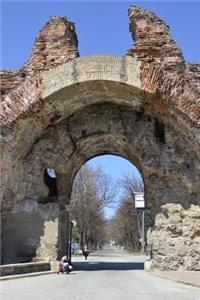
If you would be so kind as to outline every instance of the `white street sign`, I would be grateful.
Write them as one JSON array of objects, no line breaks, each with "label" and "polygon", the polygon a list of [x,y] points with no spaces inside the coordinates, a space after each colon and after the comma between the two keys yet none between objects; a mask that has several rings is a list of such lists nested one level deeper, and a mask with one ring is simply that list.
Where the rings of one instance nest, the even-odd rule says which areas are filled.
[{"label": "white street sign", "polygon": [[144,208],[145,207],[144,198],[144,194],[142,193],[137,193],[139,194],[135,194],[135,208]]}]

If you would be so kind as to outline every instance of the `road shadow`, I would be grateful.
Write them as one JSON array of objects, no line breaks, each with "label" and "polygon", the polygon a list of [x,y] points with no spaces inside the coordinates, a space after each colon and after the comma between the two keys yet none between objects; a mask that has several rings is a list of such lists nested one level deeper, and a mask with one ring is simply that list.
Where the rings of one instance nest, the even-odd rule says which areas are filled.
[{"label": "road shadow", "polygon": [[144,270],[144,263],[142,262],[133,262],[135,263],[129,262],[91,262],[87,261],[89,262],[77,262],[73,263],[75,270],[88,271],[101,271],[105,270],[116,271],[138,270]]}]

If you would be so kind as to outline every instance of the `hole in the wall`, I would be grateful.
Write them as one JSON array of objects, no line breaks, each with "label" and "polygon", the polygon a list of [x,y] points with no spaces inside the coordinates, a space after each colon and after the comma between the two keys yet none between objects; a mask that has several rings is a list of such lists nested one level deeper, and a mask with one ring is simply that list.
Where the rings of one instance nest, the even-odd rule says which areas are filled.
[{"label": "hole in the wall", "polygon": [[141,111],[137,111],[135,112],[136,116],[136,121],[140,121],[143,117],[144,115],[144,111],[143,110]]},{"label": "hole in the wall", "polygon": [[57,189],[57,178],[55,170],[50,168],[46,168],[48,169],[45,169],[43,178],[44,182],[48,187],[49,189],[49,193],[47,199],[48,201],[45,202],[54,202],[57,197],[58,192]]},{"label": "hole in the wall", "polygon": [[40,140],[38,137],[34,142],[33,144],[36,145]]},{"label": "hole in the wall", "polygon": [[151,117],[149,115],[147,119],[149,123],[150,121],[151,123]]},{"label": "hole in the wall", "polygon": [[82,129],[82,136],[85,137],[87,133],[88,132],[84,129],[83,131]]},{"label": "hole in the wall", "polygon": [[165,124],[161,122],[156,118],[155,117],[154,128],[154,136],[156,140],[156,142],[164,144],[166,143],[165,136]]},{"label": "hole in the wall", "polygon": [[26,77],[26,73],[22,72],[21,75],[22,78],[25,78]]},{"label": "hole in the wall", "polygon": [[59,112],[55,111],[50,121],[51,123],[55,123],[56,122],[61,118],[61,114]]}]

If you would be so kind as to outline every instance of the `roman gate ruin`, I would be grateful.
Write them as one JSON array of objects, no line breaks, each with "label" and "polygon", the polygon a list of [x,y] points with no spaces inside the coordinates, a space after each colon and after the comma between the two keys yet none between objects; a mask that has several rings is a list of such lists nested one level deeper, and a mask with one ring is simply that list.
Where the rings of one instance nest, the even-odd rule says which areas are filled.
[{"label": "roman gate ruin", "polygon": [[[133,47],[123,56],[102,55],[83,57],[79,57],[78,44],[74,24],[64,17],[52,17],[37,35],[32,53],[26,64],[18,71],[1,71],[1,94],[2,98],[1,113],[2,138],[1,149],[1,194],[2,198],[1,211],[2,221],[1,232],[2,248],[1,257],[2,263],[29,261],[55,261],[65,252],[68,241],[69,209],[70,196],[74,177],[84,163],[93,157],[103,154],[112,154],[126,158],[138,168],[144,180],[145,188],[147,239],[152,248],[152,268],[175,270],[181,268],[196,271],[200,266],[200,65],[186,63],[180,50],[170,36],[168,26],[153,13],[135,6],[129,7],[130,29],[134,42]],[[49,197],[48,179],[44,175],[48,167],[56,170],[57,189],[53,197]]]}]

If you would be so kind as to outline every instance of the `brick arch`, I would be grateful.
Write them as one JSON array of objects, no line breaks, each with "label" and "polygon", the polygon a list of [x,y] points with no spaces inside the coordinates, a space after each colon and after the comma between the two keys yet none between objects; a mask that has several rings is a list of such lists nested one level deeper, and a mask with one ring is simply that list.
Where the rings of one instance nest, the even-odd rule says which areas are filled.
[{"label": "brick arch", "polygon": [[76,175],[82,166],[88,161],[98,156],[108,154],[118,156],[128,160],[130,162],[135,166],[136,166],[140,173],[143,178],[143,169],[137,154],[135,152],[136,149],[134,147],[127,139],[126,135],[120,133],[112,132],[114,133],[109,132],[101,133],[93,133],[92,132],[90,136],[86,136],[77,142],[77,146],[79,150],[74,152],[65,166],[67,182],[69,183],[69,188],[67,193],[66,198],[70,202],[71,195],[73,182]]},{"label": "brick arch", "polygon": [[[71,189],[74,176],[80,166],[88,159],[103,152],[121,155],[137,165],[142,172],[145,184],[146,193],[153,227],[149,239],[153,241],[154,267],[166,268],[166,256],[175,250],[172,242],[176,248],[175,236],[180,234],[183,246],[185,242],[183,228],[174,231],[177,226],[173,217],[185,221],[185,216],[192,214],[197,209],[199,188],[199,176],[193,177],[193,172],[198,173],[198,165],[196,155],[190,153],[190,147],[185,150],[185,138],[178,136],[172,125],[165,122],[165,118],[146,102],[149,94],[137,86],[112,80],[109,71],[103,79],[88,80],[88,76],[84,79],[62,87],[55,85],[55,90],[48,94],[43,94],[43,103],[42,110],[38,112],[36,125],[32,127],[32,111],[26,114],[24,119],[17,119],[13,143],[16,147],[11,150],[14,156],[19,151],[19,159],[13,169],[8,188],[13,191],[16,186],[15,177],[18,181],[16,193],[20,197],[11,203],[13,208],[18,200],[17,211],[26,211],[26,202],[37,208],[41,222],[48,224],[49,214],[54,223],[58,222],[58,228],[54,225],[54,230],[58,230],[56,254],[53,252],[48,255],[48,259],[62,254],[67,242],[63,230],[67,225],[69,216],[65,207],[69,202]],[[37,198],[41,197],[43,190],[39,179],[45,168],[50,165],[55,168],[58,173],[58,203],[51,204],[57,206],[54,210],[55,215],[50,211],[46,211],[47,220],[42,220],[40,210],[44,209],[41,204],[37,204]],[[182,265],[187,268],[192,269],[196,264],[196,257],[192,262],[192,266],[187,263],[177,250],[172,260],[168,259],[167,264],[171,269],[175,269]],[[155,129],[158,125],[165,129],[165,139],[160,139],[155,133]],[[37,258],[44,257],[46,251],[42,242],[35,254]],[[189,256],[196,254],[196,250],[184,246]],[[44,78],[41,84],[48,89],[48,85]],[[50,74],[57,73],[59,68],[46,73]],[[55,248],[55,239],[50,240],[54,245],[51,250]],[[195,224],[195,219],[192,219],[191,224]],[[66,67],[67,63],[63,67],[62,73]],[[34,198],[34,203],[28,200]],[[92,58],[93,65],[96,59]],[[25,182],[28,177],[30,182]],[[195,242],[195,248],[199,244]],[[100,59],[102,67],[102,56]],[[51,239],[47,234],[46,238]],[[116,60],[121,63],[121,59]]]}]

